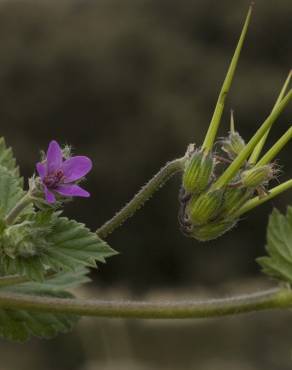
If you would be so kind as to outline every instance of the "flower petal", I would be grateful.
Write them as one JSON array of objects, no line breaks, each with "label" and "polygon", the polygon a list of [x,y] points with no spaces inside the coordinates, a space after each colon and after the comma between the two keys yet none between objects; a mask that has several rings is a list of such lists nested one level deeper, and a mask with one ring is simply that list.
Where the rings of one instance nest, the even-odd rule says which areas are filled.
[{"label": "flower petal", "polygon": [[59,169],[61,169],[63,156],[62,151],[58,143],[54,140],[50,142],[49,147],[47,153],[47,159],[46,157],[47,163],[47,171],[49,174],[53,173]]},{"label": "flower petal", "polygon": [[47,173],[47,169],[45,164],[40,162],[36,164],[36,168],[39,175],[42,180],[44,180],[45,177]]},{"label": "flower petal", "polygon": [[50,204],[55,203],[56,201],[55,195],[46,187],[44,187],[45,191],[45,195],[46,201]]},{"label": "flower petal", "polygon": [[64,196],[68,196],[72,197],[76,196],[77,197],[90,197],[90,193],[89,193],[85,190],[79,186],[75,184],[67,184],[65,185],[60,185],[56,187],[55,191]]},{"label": "flower petal", "polygon": [[63,163],[63,170],[65,179],[64,182],[67,183],[75,181],[85,176],[92,168],[92,162],[88,157],[84,156],[75,156],[70,158]]}]

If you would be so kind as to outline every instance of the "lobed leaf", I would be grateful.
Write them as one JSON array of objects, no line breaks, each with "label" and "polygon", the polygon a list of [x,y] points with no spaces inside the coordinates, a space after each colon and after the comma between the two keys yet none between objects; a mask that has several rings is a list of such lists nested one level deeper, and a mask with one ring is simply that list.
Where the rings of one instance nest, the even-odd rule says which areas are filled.
[{"label": "lobed leaf", "polygon": [[[32,336],[43,338],[51,338],[60,333],[66,333],[72,330],[79,318],[74,315],[60,314],[29,312],[24,310],[0,309],[0,336],[6,339],[13,341],[23,342],[27,340]],[[48,296],[62,298],[72,298],[73,296],[69,293],[61,291],[56,292],[51,292],[45,296]],[[17,291],[21,292],[20,287]],[[26,289],[24,293],[28,293]],[[39,296],[42,293],[38,293]],[[34,292],[34,294],[38,292]]]},{"label": "lobed leaf", "polygon": [[261,266],[264,273],[272,277],[285,282],[292,283],[292,207],[288,207],[286,215],[282,215],[277,209],[273,211],[270,217],[267,232],[267,244],[266,249],[269,256],[258,258],[257,261]]},{"label": "lobed leaf", "polygon": [[0,217],[4,217],[17,203],[23,196],[24,192],[19,183],[19,178],[15,177],[7,168],[2,166],[0,160]]},{"label": "lobed leaf", "polygon": [[32,280],[43,281],[48,270],[59,271],[75,271],[81,267],[96,267],[96,262],[100,262],[105,263],[105,259],[116,254],[116,252],[108,246],[108,244],[99,238],[96,233],[92,233],[85,225],[69,219],[65,217],[59,217],[57,213],[52,213],[52,211],[42,211],[29,215],[26,219],[26,221],[16,227],[11,234],[11,238],[5,239],[2,248],[2,256],[0,252],[0,266],[4,275],[11,274],[18,274],[26,276]]},{"label": "lobed leaf", "polygon": [[[78,317],[74,315],[28,312],[24,310],[14,310],[0,309],[0,335],[6,339],[10,340],[23,342],[33,336],[44,338],[50,338],[60,333],[65,333],[70,331],[78,321]],[[64,290],[74,288],[91,280],[87,276],[89,269],[82,267],[73,272],[62,272],[50,277],[42,283],[34,282],[23,283],[13,286],[0,288],[1,291],[41,296],[46,296],[62,298],[71,298],[74,296]]]},{"label": "lobed leaf", "polygon": [[16,159],[14,157],[13,153],[12,148],[6,146],[5,139],[2,137],[0,137],[0,166],[5,168],[15,179],[18,179],[19,184],[22,188],[23,184],[23,180],[20,176],[19,168],[16,163]]}]

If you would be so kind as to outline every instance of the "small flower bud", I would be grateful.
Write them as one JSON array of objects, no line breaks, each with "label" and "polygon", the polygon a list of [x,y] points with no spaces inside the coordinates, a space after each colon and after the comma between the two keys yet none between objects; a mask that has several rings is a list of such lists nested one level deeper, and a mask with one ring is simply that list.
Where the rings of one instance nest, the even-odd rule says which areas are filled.
[{"label": "small flower bud", "polygon": [[223,191],[221,190],[215,190],[217,191],[207,192],[202,194],[198,197],[193,197],[188,204],[187,211],[189,215],[190,219],[194,225],[201,225],[205,224],[210,221],[214,220],[217,216],[220,210],[222,205]]},{"label": "small flower bud", "polygon": [[241,181],[243,185],[244,186],[248,188],[254,188],[267,182],[275,175],[274,170],[271,164],[263,166],[256,167],[246,170],[241,173]]},{"label": "small flower bud", "polygon": [[200,193],[205,190],[210,182],[213,173],[215,162],[211,154],[206,155],[203,151],[196,150],[187,161],[186,164],[184,173],[183,178],[183,186],[187,192],[192,193]]},{"label": "small flower bud", "polygon": [[197,227],[194,227],[192,232],[190,236],[200,241],[207,241],[215,239],[219,237],[229,230],[233,227],[234,227],[237,221],[233,220],[231,221],[225,221],[215,222],[209,223],[205,225]]},{"label": "small flower bud", "polygon": [[235,131],[231,131],[226,139],[222,141],[222,150],[226,152],[231,159],[234,159],[242,150],[245,146],[245,142],[239,134],[239,133]]},{"label": "small flower bud", "polygon": [[230,215],[237,210],[252,196],[253,192],[247,189],[240,187],[242,188],[227,188],[224,193],[222,209],[220,213],[223,216]]}]

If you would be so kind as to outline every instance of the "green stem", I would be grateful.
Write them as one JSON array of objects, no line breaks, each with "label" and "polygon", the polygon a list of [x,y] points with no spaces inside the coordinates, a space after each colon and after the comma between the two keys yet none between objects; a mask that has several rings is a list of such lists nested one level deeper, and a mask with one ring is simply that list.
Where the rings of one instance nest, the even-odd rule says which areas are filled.
[{"label": "green stem", "polygon": [[96,231],[99,237],[105,238],[117,228],[123,224],[129,217],[133,216],[136,211],[141,208],[144,204],[153,194],[156,191],[164,185],[175,173],[183,170],[186,157],[183,157],[167,163],[143,188],[135,195],[133,199],[122,208],[113,218],[108,221],[103,225]]},{"label": "green stem", "polygon": [[213,145],[218,129],[221,119],[227,95],[230,89],[231,85],[238,62],[240,54],[246,35],[250,20],[252,9],[252,4],[249,8],[247,16],[235,51],[228,70],[220,92],[210,124],[202,147],[205,152],[208,152],[212,150]]},{"label": "green stem", "polygon": [[280,114],[288,104],[292,98],[292,90],[290,90],[286,96],[282,100],[264,122],[247,144],[238,155],[225,171],[217,180],[213,185],[213,189],[217,189],[222,187],[226,185],[235,175],[239,170],[252,151],[263,136],[266,132],[274,123]]},{"label": "green stem", "polygon": [[243,207],[240,208],[233,216],[236,218],[258,206],[266,202],[275,197],[281,193],[292,188],[292,180],[289,180],[277,186],[270,190],[269,191],[268,195],[267,195],[263,197],[255,197],[246,202]]},{"label": "green stem", "polygon": [[286,132],[267,152],[256,164],[255,166],[258,167],[264,165],[265,165],[271,162],[283,148],[292,138],[292,127],[290,127]]},{"label": "green stem", "polygon": [[41,312],[72,314],[83,316],[89,316],[113,318],[132,318],[155,319],[177,319],[218,317],[265,310],[291,308],[292,306],[292,291],[286,288],[278,288],[269,290],[240,296],[202,301],[193,300],[176,302],[156,302],[122,301],[109,301],[53,298],[23,295],[12,293],[0,293],[0,307],[6,309],[14,309]]},{"label": "green stem", "polygon": [[[251,164],[255,164],[257,161],[258,157],[259,157],[267,138],[269,134],[270,129],[269,128],[255,148],[250,157],[249,162]],[[292,75],[292,71],[290,71],[288,75],[277,99],[272,110],[272,112],[274,111],[283,98],[286,92],[290,82]]]},{"label": "green stem", "polygon": [[32,194],[29,192],[27,192],[19,201],[13,209],[6,215],[5,219],[5,223],[8,225],[12,225],[22,211],[33,201]]}]

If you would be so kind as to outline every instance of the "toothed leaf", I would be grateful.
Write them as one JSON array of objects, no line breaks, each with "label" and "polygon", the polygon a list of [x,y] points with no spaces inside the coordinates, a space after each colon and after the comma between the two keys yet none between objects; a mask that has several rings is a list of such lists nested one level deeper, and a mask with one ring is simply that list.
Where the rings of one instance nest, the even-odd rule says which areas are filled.
[{"label": "toothed leaf", "polygon": [[[8,214],[11,210],[24,195],[25,193],[20,185],[19,178],[15,177],[8,169],[0,165],[0,218],[4,218],[4,216]],[[32,211],[32,207],[26,207],[21,215],[33,212]]]},{"label": "toothed leaf", "polygon": [[[20,342],[24,342],[33,336],[50,339],[60,333],[66,333],[72,330],[79,318],[74,315],[33,312],[23,310],[5,309],[0,309],[0,336],[8,340]],[[44,295],[40,292],[33,292],[39,295],[62,298],[71,298],[74,296],[67,292],[57,291],[48,293]],[[20,288],[18,293],[22,293]],[[25,293],[29,294],[26,289]]]},{"label": "toothed leaf", "polygon": [[31,280],[42,281],[49,268],[54,271],[74,271],[82,266],[87,267],[96,267],[96,262],[100,262],[105,263],[105,259],[117,253],[107,245],[108,244],[101,239],[82,224],[64,217],[59,217],[51,211],[43,211],[28,216],[22,224],[12,226],[11,228],[6,229],[2,238],[2,255],[0,252],[0,264],[3,275],[12,274],[18,274],[26,276]]},{"label": "toothed leaf", "polygon": [[258,258],[257,261],[261,266],[264,273],[272,277],[285,282],[292,283],[292,207],[288,207],[287,214],[283,216],[278,210],[274,210],[271,215],[269,221],[267,233],[267,244],[266,249],[269,256]]},{"label": "toothed leaf", "polygon": [[13,177],[18,179],[18,182],[21,187],[23,186],[23,179],[20,177],[19,168],[16,163],[16,159],[14,157],[13,153],[12,148],[6,146],[5,139],[2,137],[0,137],[0,166],[5,168],[12,176]]}]

